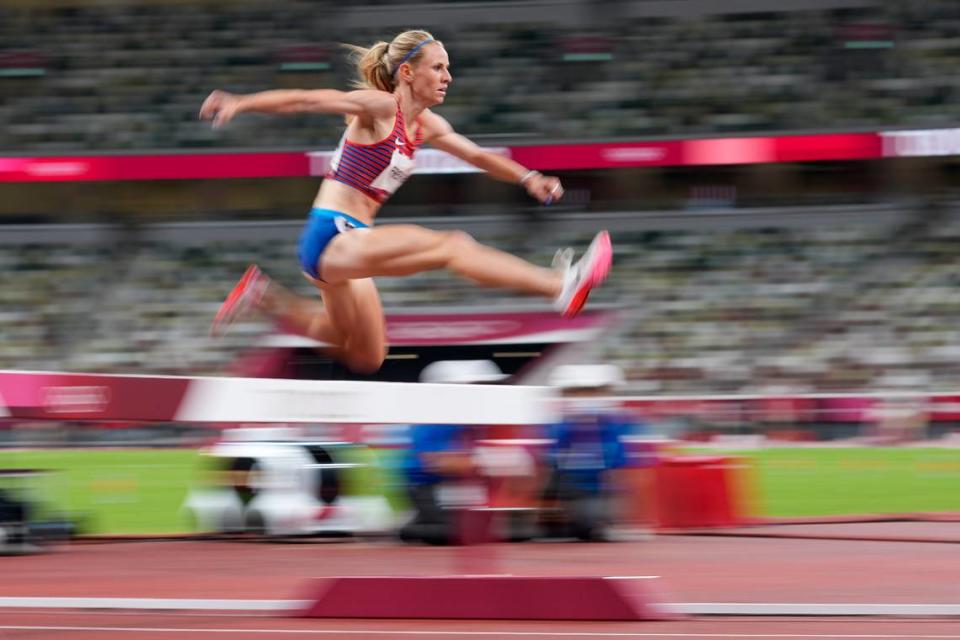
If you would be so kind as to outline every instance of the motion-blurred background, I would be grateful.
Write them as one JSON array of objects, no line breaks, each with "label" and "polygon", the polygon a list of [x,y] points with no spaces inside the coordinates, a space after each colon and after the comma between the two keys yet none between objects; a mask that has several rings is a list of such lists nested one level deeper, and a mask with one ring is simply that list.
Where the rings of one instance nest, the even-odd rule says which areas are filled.
[{"label": "motion-blurred background", "polygon": [[[959,511],[960,460],[951,448],[960,415],[960,260],[960,211],[957,206],[960,3],[949,0],[754,0],[721,3],[704,0],[405,2],[0,0],[0,369],[146,374],[346,377],[340,369],[253,316],[220,341],[207,337],[209,322],[228,289],[250,261],[306,295],[313,295],[295,266],[295,241],[343,122],[334,116],[243,117],[217,132],[196,118],[201,101],[214,88],[245,92],[286,87],[346,87],[354,74],[338,43],[369,44],[408,28],[428,28],[449,50],[454,81],[442,114],[466,136],[563,180],[568,197],[553,207],[539,207],[520,190],[425,153],[421,171],[383,208],[378,224],[406,220],[469,231],[479,239],[547,265],[558,247],[584,247],[596,229],[610,228],[616,255],[611,279],[593,295],[585,322],[564,334],[545,304],[468,285],[441,273],[378,281],[391,323],[392,356],[377,379],[414,381],[427,363],[442,359],[489,358],[519,381],[539,382],[564,361],[618,364],[625,376],[614,393],[638,418],[650,440],[732,447],[756,465],[754,514],[781,516]],[[185,425],[25,419],[0,401],[0,466],[65,468],[71,480],[58,499],[101,512],[99,532],[183,531],[178,514],[199,444],[217,431]],[[117,445],[186,447],[119,459],[65,448]],[[158,493],[164,493],[162,522],[143,521]],[[106,401],[67,395],[51,405]]]}]

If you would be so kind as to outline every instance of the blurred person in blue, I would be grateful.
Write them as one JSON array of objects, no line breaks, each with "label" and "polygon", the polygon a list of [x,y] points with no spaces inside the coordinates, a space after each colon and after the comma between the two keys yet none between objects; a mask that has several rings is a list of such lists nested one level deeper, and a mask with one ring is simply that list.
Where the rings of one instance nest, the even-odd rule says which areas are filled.
[{"label": "blurred person in blue", "polygon": [[351,46],[359,78],[356,90],[272,90],[243,95],[214,90],[201,105],[200,118],[210,120],[215,128],[226,125],[237,115],[248,112],[278,114],[313,113],[340,114],[346,117],[346,128],[311,209],[298,247],[301,272],[319,291],[321,301],[298,297],[271,280],[252,264],[221,305],[210,332],[220,334],[238,317],[253,307],[259,309],[291,331],[330,345],[327,352],[358,373],[372,373],[380,368],[387,352],[385,318],[373,276],[404,276],[442,268],[482,286],[509,289],[546,298],[567,318],[580,312],[592,288],[606,278],[613,258],[609,234],[601,230],[577,263],[562,251],[553,268],[538,266],[516,256],[478,243],[462,231],[438,231],[411,224],[373,225],[382,204],[413,174],[416,150],[426,143],[474,166],[496,179],[520,185],[535,199],[546,205],[564,196],[559,179],[528,168],[500,154],[488,152],[455,131],[446,120],[431,109],[444,103],[452,81],[449,57],[442,43],[424,30],[409,30],[369,48]]},{"label": "blurred person in blue", "polygon": [[634,417],[620,410],[617,402],[609,396],[625,381],[622,371],[616,365],[561,365],[551,372],[549,383],[560,390],[563,400],[562,418],[546,429],[550,443],[545,453],[547,479],[542,495],[541,528],[546,537],[575,538],[585,541],[610,540],[610,529],[617,519],[619,493],[626,486],[617,475],[629,463],[625,437],[639,433],[644,427]]},{"label": "blurred person in blue", "polygon": [[[417,424],[410,427],[410,445],[403,464],[404,477],[407,484],[407,493],[414,512],[413,518],[399,531],[402,541],[443,545],[457,542],[461,534],[458,518],[460,509],[485,505],[488,500],[488,487],[475,451],[477,440],[483,436],[482,428],[460,424]],[[442,384],[488,384],[501,382],[508,377],[492,361],[486,360],[436,361],[425,367],[420,376],[420,382]]]}]

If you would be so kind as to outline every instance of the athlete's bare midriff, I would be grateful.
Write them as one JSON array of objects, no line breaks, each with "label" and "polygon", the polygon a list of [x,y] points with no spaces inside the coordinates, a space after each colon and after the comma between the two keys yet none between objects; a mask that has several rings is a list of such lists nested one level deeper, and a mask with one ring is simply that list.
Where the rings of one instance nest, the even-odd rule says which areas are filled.
[{"label": "athlete's bare midriff", "polygon": [[322,183],[313,204],[314,208],[320,208],[338,211],[349,215],[362,221],[367,224],[372,226],[381,204],[352,187],[332,179],[326,179]]}]

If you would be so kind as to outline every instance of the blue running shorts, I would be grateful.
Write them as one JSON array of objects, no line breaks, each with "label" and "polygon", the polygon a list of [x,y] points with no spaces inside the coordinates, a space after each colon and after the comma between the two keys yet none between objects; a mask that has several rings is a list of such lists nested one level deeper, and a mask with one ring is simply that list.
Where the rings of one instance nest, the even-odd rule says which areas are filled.
[{"label": "blue running shorts", "polygon": [[312,208],[299,241],[298,256],[302,271],[315,279],[323,281],[319,274],[319,260],[330,241],[338,234],[354,228],[368,228],[367,224],[344,213],[330,209]]}]

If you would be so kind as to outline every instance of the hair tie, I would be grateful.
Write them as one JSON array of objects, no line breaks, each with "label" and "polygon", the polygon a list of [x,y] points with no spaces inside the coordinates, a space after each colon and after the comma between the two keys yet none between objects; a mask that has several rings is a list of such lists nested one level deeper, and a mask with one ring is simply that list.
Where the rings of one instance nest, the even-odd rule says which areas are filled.
[{"label": "hair tie", "polygon": [[435,40],[432,38],[428,38],[423,41],[417,45],[409,52],[403,57],[393,70],[391,74],[393,76],[395,76],[400,66],[408,61],[411,57],[415,55],[418,50],[424,45]]}]

